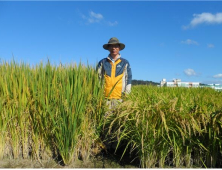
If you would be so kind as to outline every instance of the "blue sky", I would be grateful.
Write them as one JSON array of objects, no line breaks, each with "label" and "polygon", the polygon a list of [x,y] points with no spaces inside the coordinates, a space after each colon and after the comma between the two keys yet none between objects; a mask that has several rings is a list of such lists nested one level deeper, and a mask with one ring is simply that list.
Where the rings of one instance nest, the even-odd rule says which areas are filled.
[{"label": "blue sky", "polygon": [[46,62],[48,58],[52,64],[57,64],[61,63],[66,64],[83,62],[94,66],[99,60],[108,56],[108,52],[102,48],[103,44],[107,43],[111,37],[116,37],[127,46],[120,52],[121,56],[130,62],[134,79],[158,82],[165,78],[169,81],[177,78],[185,81],[207,83],[222,83],[222,1],[216,1],[212,2],[208,1],[156,1],[93,1],[68,1],[64,2],[60,1],[42,1],[38,2],[26,1],[20,2],[4,1],[0,1],[0,57],[1,61],[10,61],[13,59],[18,62],[22,61],[31,65],[39,64],[41,61]]}]

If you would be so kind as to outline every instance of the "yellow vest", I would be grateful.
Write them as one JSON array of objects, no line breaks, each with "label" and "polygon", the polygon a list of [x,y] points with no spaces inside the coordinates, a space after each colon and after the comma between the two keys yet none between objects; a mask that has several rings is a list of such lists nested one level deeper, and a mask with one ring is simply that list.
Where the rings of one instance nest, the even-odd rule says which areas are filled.
[{"label": "yellow vest", "polygon": [[129,93],[131,89],[131,84],[132,76],[131,69],[129,63],[126,59],[120,58],[119,58],[114,62],[112,62],[109,56],[108,57],[101,60],[98,64],[97,68],[100,78],[104,78],[105,80],[105,89],[104,94],[105,92],[105,97],[111,99],[121,99],[122,93]]},{"label": "yellow vest", "polygon": [[115,76],[116,74],[116,68],[117,64],[121,62],[121,59],[118,59],[117,61],[113,63],[112,61],[109,61],[111,65],[111,77],[105,74],[104,76],[105,78],[105,96],[111,99],[113,98],[115,99],[119,99],[121,98],[123,81],[123,73],[117,76]]}]

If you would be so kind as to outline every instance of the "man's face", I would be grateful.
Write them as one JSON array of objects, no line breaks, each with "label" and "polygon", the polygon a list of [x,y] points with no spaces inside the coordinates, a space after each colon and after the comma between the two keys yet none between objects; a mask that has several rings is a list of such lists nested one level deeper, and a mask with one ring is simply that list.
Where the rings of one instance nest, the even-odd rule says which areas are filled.
[{"label": "man's face", "polygon": [[111,44],[113,45],[109,45],[109,49],[111,56],[112,54],[115,55],[119,54],[120,48],[119,44]]}]

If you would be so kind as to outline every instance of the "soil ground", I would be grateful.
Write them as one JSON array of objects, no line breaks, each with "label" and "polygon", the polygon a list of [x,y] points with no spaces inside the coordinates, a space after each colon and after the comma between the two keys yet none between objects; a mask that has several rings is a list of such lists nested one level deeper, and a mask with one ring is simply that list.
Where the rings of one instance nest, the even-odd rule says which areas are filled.
[{"label": "soil ground", "polygon": [[41,162],[36,160],[26,159],[6,159],[0,160],[0,168],[139,168],[133,165],[120,163],[119,163],[114,159],[110,157],[107,157],[99,156],[94,158],[93,158],[87,162],[84,162],[80,160],[78,160],[66,166],[62,166],[55,162],[53,159],[49,160],[41,160]]}]

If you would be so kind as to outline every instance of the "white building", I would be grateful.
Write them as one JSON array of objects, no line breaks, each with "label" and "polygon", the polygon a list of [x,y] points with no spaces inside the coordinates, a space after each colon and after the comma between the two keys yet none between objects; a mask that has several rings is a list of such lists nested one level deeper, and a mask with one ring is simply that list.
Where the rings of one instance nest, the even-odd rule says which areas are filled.
[{"label": "white building", "polygon": [[162,79],[162,81],[160,83],[161,88],[162,86],[173,87],[199,87],[200,85],[200,83],[198,82],[181,82],[181,79],[176,79],[171,82],[167,82],[166,79]]},{"label": "white building", "polygon": [[209,84],[206,86],[204,87],[209,87],[219,91],[222,91],[222,85],[218,84]]}]

